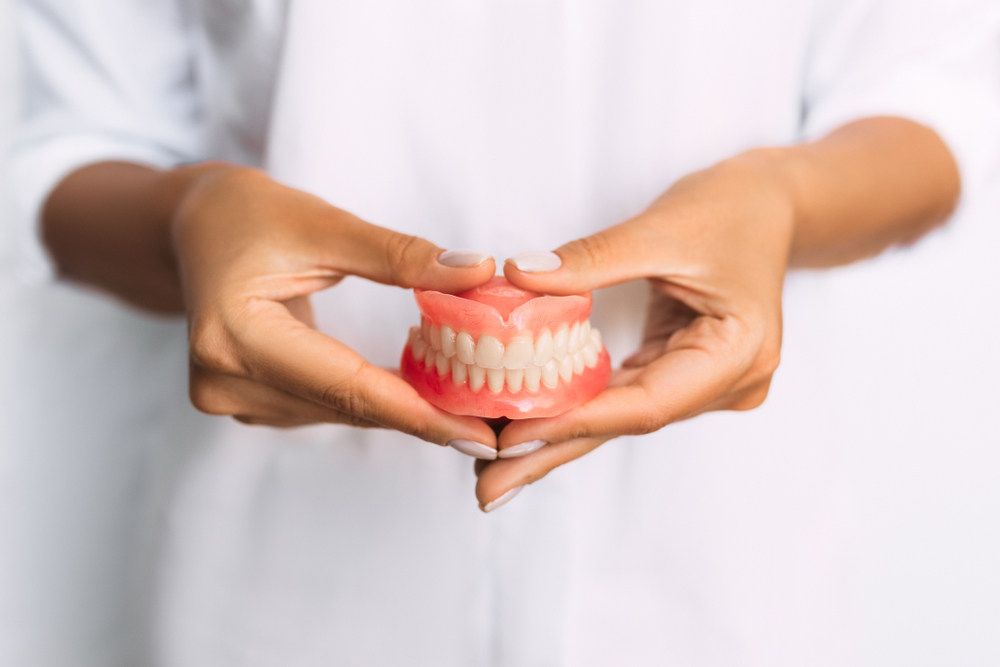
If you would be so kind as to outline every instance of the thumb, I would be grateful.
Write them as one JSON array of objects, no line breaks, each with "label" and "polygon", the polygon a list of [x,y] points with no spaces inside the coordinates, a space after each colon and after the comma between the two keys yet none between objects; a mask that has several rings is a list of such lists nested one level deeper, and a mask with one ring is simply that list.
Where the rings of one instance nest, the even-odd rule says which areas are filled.
[{"label": "thumb", "polygon": [[345,271],[377,282],[408,288],[421,288],[453,293],[467,290],[484,283],[495,275],[495,263],[488,254],[465,249],[445,250],[423,238],[396,232],[392,230],[354,219],[341,232],[338,244],[341,268]]},{"label": "thumb", "polygon": [[506,259],[504,273],[508,280],[522,288],[544,293],[558,295],[577,294],[619,283],[664,273],[663,258],[658,259],[656,234],[637,221],[629,221],[570,242],[551,252],[533,252],[525,253]]}]

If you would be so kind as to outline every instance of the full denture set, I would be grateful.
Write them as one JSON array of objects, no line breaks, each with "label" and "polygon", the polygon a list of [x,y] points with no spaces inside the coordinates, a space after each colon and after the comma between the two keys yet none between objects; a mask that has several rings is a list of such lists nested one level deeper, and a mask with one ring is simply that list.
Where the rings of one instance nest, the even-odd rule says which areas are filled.
[{"label": "full denture set", "polygon": [[596,329],[592,328],[588,319],[591,306],[590,294],[557,297],[521,290],[500,277],[458,296],[419,289],[415,294],[423,315],[420,327],[413,327],[403,355],[402,374],[429,401],[450,412],[490,418],[515,418],[553,416],[585,401],[603,389],[610,374],[610,361]]}]

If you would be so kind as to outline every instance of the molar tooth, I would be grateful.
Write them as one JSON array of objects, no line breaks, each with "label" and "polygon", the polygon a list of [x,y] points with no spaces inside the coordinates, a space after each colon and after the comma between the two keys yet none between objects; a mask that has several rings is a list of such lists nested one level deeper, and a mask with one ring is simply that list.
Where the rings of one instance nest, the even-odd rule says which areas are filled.
[{"label": "molar tooth", "polygon": [[541,378],[544,385],[549,388],[554,388],[558,385],[559,373],[559,364],[554,360],[550,359],[542,368]]},{"label": "molar tooth", "polygon": [[585,365],[589,368],[594,368],[597,364],[599,353],[599,348],[591,341],[586,344],[581,351],[583,356]]},{"label": "molar tooth", "polygon": [[495,394],[499,393],[504,388],[505,372],[503,368],[495,369],[486,369],[486,379],[487,385],[490,391]]},{"label": "molar tooth", "polygon": [[476,345],[475,364],[488,369],[503,369],[504,345],[496,338],[489,335],[482,335]]},{"label": "molar tooth", "polygon": [[529,365],[534,352],[533,343],[530,337],[526,336],[519,336],[508,342],[505,349],[503,366],[508,369],[524,369]]},{"label": "molar tooth", "polygon": [[553,347],[553,339],[550,329],[544,328],[535,340],[534,349],[533,364],[537,366],[542,366],[551,359]]},{"label": "molar tooth", "polygon": [[559,361],[559,377],[563,380],[567,382],[572,379],[574,362],[573,364],[573,355],[568,354]]},{"label": "molar tooth", "polygon": [[441,345],[441,350],[448,358],[455,356],[456,352],[456,333],[454,329],[446,325],[442,325],[440,329]]},{"label": "molar tooth", "polygon": [[525,388],[532,392],[538,392],[542,371],[541,366],[529,366],[524,372],[524,384]]},{"label": "molar tooth", "polygon": [[481,390],[485,383],[486,377],[486,371],[485,369],[475,365],[468,365],[468,376],[470,388],[473,392],[477,392]]},{"label": "molar tooth", "polygon": [[439,327],[434,325],[431,325],[429,330],[430,336],[428,340],[430,345],[433,349],[437,351],[441,350],[441,331]]},{"label": "molar tooth", "polygon": [[582,374],[585,368],[584,356],[582,351],[577,351],[572,355],[573,373],[577,375]]},{"label": "molar tooth", "polygon": [[520,392],[523,382],[525,374],[525,369],[508,369],[506,372],[506,382],[507,388],[510,392],[515,394]]},{"label": "molar tooth", "polygon": [[568,327],[562,324],[553,338],[553,357],[556,359],[561,359],[567,354],[568,334]]},{"label": "molar tooth", "polygon": [[419,362],[423,362],[428,352],[428,346],[423,337],[422,336],[418,336],[411,345],[411,351],[414,359]]},{"label": "molar tooth", "polygon": [[591,341],[600,349],[603,346],[602,337],[598,329],[592,327],[590,334]]},{"label": "molar tooth", "polygon": [[435,365],[438,374],[442,376],[448,374],[450,371],[450,362],[446,356],[442,352],[437,352],[436,355]]},{"label": "molar tooth", "polygon": [[461,332],[457,334],[456,343],[456,351],[458,359],[464,364],[470,365],[475,363],[475,342],[469,333],[465,332]]},{"label": "molar tooth", "polygon": [[574,353],[579,349],[581,342],[580,335],[581,331],[579,322],[575,322],[569,330],[568,345],[568,352]]},{"label": "molar tooth", "polygon": [[462,385],[468,380],[468,366],[464,364],[456,358],[451,358],[451,364],[452,380],[455,385]]},{"label": "molar tooth", "polygon": [[431,329],[433,325],[426,318],[422,318],[421,323],[421,332],[423,340],[430,345],[431,337]]}]

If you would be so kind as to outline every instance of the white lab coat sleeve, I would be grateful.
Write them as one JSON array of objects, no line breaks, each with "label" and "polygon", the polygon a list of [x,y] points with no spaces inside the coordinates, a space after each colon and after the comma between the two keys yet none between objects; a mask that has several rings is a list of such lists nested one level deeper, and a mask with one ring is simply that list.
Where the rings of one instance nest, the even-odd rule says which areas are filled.
[{"label": "white lab coat sleeve", "polygon": [[200,158],[202,140],[200,106],[195,72],[193,31],[182,0],[22,0],[15,5],[21,74],[21,115],[11,154],[12,200],[18,248],[18,274],[28,282],[44,282],[54,277],[53,265],[39,237],[38,219],[49,192],[70,172],[86,164],[106,160],[124,160],[165,167]]},{"label": "white lab coat sleeve", "polygon": [[802,139],[815,139],[850,121],[864,117],[883,115],[905,117],[933,128],[950,148],[962,172],[963,194],[982,186],[995,163],[1000,143],[1000,4],[993,0],[825,0],[815,19],[814,36],[806,67]]}]

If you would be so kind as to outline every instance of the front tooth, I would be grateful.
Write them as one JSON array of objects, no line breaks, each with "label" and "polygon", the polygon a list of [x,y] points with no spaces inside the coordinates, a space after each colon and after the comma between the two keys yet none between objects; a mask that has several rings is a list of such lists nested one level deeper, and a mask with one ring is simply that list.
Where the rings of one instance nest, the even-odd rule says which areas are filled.
[{"label": "front tooth", "polygon": [[442,325],[440,330],[441,344],[441,350],[448,358],[455,356],[456,350],[456,332],[450,327],[446,325]]},{"label": "front tooth", "polygon": [[573,371],[573,355],[568,354],[559,361],[559,375],[563,380],[568,382],[572,379]]},{"label": "front tooth", "polygon": [[495,394],[499,393],[504,388],[505,374],[505,370],[501,368],[497,369],[491,369],[486,370],[486,382],[490,391]]},{"label": "front tooth", "polygon": [[553,348],[553,340],[551,332],[548,328],[544,328],[535,341],[534,349],[533,364],[537,366],[542,366],[551,359]]},{"label": "front tooth", "polygon": [[568,328],[566,325],[562,325],[553,338],[553,357],[557,359],[561,359],[567,354],[568,334]]},{"label": "front tooth", "polygon": [[581,342],[580,335],[581,331],[579,322],[575,322],[569,330],[568,347],[569,352],[574,353],[578,350]]},{"label": "front tooth", "polygon": [[488,369],[499,369],[503,368],[504,346],[497,338],[489,335],[482,335],[476,345],[475,358],[475,364]]},{"label": "front tooth", "polygon": [[542,370],[540,366],[531,366],[524,370],[524,385],[529,391],[534,392],[538,391],[541,378]]},{"label": "front tooth", "polygon": [[457,335],[456,342],[456,351],[458,359],[464,364],[470,365],[475,363],[475,342],[469,333],[465,332],[461,332]]},{"label": "front tooth", "polygon": [[485,369],[475,365],[470,365],[468,368],[469,386],[473,392],[477,392],[481,390],[485,383],[486,377],[486,371]]},{"label": "front tooth", "polygon": [[419,362],[423,362],[428,352],[428,346],[423,337],[422,336],[415,339],[411,346],[411,349],[414,359]]},{"label": "front tooth", "polygon": [[558,385],[559,371],[559,364],[554,360],[550,359],[542,368],[541,378],[544,385],[549,388],[554,388]]},{"label": "front tooth", "polygon": [[451,364],[452,380],[454,384],[461,385],[465,383],[468,377],[468,366],[459,361],[457,358],[451,358]]},{"label": "front tooth", "polygon": [[432,324],[429,331],[430,335],[429,342],[431,347],[435,350],[441,350],[441,331],[439,327]]},{"label": "front tooth", "polygon": [[508,369],[506,372],[506,383],[508,390],[512,393],[518,393],[521,389],[525,374],[525,369]]},{"label": "front tooth", "polygon": [[442,376],[449,373],[451,364],[447,357],[443,353],[439,352],[436,355],[436,361],[435,363],[438,374]]},{"label": "front tooth", "polygon": [[589,368],[594,368],[597,364],[599,353],[599,349],[592,341],[583,347],[582,352],[585,365]]},{"label": "front tooth", "polygon": [[572,356],[573,369],[573,373],[578,375],[583,373],[585,367],[584,356],[582,351],[576,351]]},{"label": "front tooth", "polygon": [[586,346],[590,339],[591,325],[589,320],[584,320],[581,325],[580,336],[581,346]]},{"label": "front tooth", "polygon": [[523,369],[530,365],[534,351],[532,339],[526,336],[521,336],[509,341],[505,349],[503,366],[508,369]]}]

